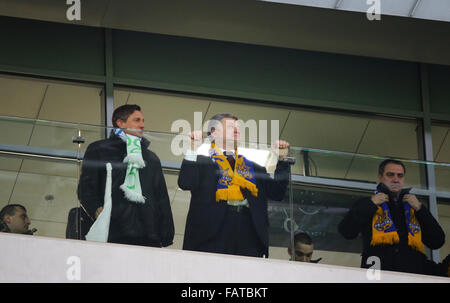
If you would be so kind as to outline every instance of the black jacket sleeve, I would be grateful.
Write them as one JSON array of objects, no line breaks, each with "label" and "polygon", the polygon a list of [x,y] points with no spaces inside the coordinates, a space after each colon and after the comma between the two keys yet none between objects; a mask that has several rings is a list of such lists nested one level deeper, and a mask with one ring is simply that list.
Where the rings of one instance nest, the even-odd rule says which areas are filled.
[{"label": "black jacket sleeve", "polygon": [[159,229],[160,231],[161,246],[166,247],[173,244],[174,232],[174,225],[172,212],[166,184],[161,165],[159,159],[154,163],[155,167],[155,175],[156,180],[155,185],[155,193],[158,203],[160,210],[161,215],[160,222],[161,225]]},{"label": "black jacket sleeve", "polygon": [[[198,165],[196,161],[191,161],[183,159],[181,167],[179,174],[178,181],[178,186],[183,190],[188,190],[192,191],[199,187],[200,181],[200,176],[199,169]],[[197,157],[197,161],[199,160]]]},{"label": "black jacket sleeve", "polygon": [[284,197],[288,186],[289,180],[289,164],[285,162],[278,161],[276,169],[274,175],[273,179],[268,175],[265,168],[263,168],[265,184],[264,185],[266,189],[266,194],[269,199],[276,201],[281,201]]},{"label": "black jacket sleeve", "polygon": [[98,208],[103,206],[104,202],[104,196],[106,172],[106,167],[104,162],[100,160],[98,149],[94,145],[90,145],[86,150],[82,164],[81,173],[77,191],[79,201],[88,213],[91,218],[95,218],[95,213]]},{"label": "black jacket sleeve", "polygon": [[359,233],[363,231],[363,230],[373,217],[378,207],[368,198],[363,198],[356,202],[345,216],[338,226],[338,230],[344,238],[349,239],[353,239],[357,237]]},{"label": "black jacket sleeve", "polygon": [[423,205],[422,205],[421,209],[415,213],[416,217],[419,222],[421,228],[422,234],[422,241],[425,245],[431,249],[438,249],[442,247],[445,241],[445,234],[440,225],[432,215],[428,209]]}]

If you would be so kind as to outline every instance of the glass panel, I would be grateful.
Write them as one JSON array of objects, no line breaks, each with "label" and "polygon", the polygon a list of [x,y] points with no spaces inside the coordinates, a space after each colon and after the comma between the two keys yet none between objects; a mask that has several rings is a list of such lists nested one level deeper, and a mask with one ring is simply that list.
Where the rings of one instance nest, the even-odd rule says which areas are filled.
[{"label": "glass panel", "polygon": [[12,221],[7,220],[4,216],[5,223],[11,232],[20,233],[28,232],[27,230],[37,229],[33,235],[42,236],[65,238],[68,222],[68,214],[71,209],[78,207],[78,201],[75,193],[78,180],[78,165],[77,161],[59,161],[48,159],[32,157],[24,157],[0,154],[0,184],[0,206],[1,208],[14,204],[19,204],[25,207],[30,222],[22,221],[17,217]]},{"label": "glass panel", "polygon": [[432,132],[434,160],[440,164],[435,166],[436,184],[436,190],[449,193],[450,191],[450,127],[448,124],[444,124],[434,123],[431,128]]},{"label": "glass panel", "polygon": [[[295,174],[311,177],[315,177],[341,180],[354,181],[374,184],[378,183],[378,167],[381,162],[388,158],[377,156],[351,153],[295,147],[291,147],[291,154],[298,160],[293,169]],[[419,189],[426,189],[426,181],[424,178],[426,170],[426,161],[408,160],[399,159],[405,164],[406,172],[405,187],[411,187]]]}]

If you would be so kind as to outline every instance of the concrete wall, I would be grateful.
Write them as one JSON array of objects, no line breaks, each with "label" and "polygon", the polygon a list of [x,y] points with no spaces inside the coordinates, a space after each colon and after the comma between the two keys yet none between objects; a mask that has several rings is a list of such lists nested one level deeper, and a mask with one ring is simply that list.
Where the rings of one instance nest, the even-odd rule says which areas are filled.
[{"label": "concrete wall", "polygon": [[[362,269],[318,264],[309,264],[269,259],[263,259],[173,250],[169,249],[147,248],[123,245],[96,243],[73,240],[66,240],[33,236],[7,234],[3,233],[0,236],[0,245],[2,249],[2,258],[0,258],[0,282],[161,282],[165,283],[208,282],[232,283],[261,282],[286,283],[309,282],[345,282],[349,283],[370,282],[378,282],[367,278],[367,271]],[[450,279],[444,278],[388,272],[381,272],[379,282],[428,283],[450,282]]]}]

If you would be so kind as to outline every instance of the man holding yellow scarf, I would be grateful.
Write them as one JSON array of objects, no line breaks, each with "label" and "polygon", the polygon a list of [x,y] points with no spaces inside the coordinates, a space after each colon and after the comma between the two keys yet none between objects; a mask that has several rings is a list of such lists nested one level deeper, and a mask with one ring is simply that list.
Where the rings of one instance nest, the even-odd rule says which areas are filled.
[{"label": "man holding yellow scarf", "polygon": [[355,239],[361,232],[363,239],[363,249],[361,267],[366,268],[372,267],[372,263],[367,264],[367,259],[372,256],[379,257],[381,270],[385,270],[424,274],[432,274],[428,269],[426,257],[424,253],[424,244],[431,249],[438,249],[444,244],[445,234],[436,220],[415,195],[409,193],[410,189],[403,189],[406,171],[403,162],[391,159],[387,159],[380,164],[378,175],[379,184],[375,193],[369,198],[364,198],[357,201],[344,218],[339,225],[339,232],[347,239]]},{"label": "man holding yellow scarf", "polygon": [[[237,122],[238,118],[230,114],[221,113],[212,117],[208,126],[210,143],[209,150],[209,156],[197,155],[194,151],[189,151],[182,163],[177,185],[182,189],[191,191],[191,200],[187,219],[183,245],[183,249],[208,252],[260,257],[268,257],[268,231],[269,225],[267,209],[267,202],[268,198],[279,201],[283,199],[287,188],[289,177],[289,169],[288,164],[282,161],[278,162],[274,179],[270,178],[265,168],[249,160],[240,154],[237,144],[240,134],[239,126]],[[192,132],[191,137],[192,142],[199,142],[203,139],[201,132]],[[282,141],[276,141],[276,147],[280,150],[287,150],[289,143]]]}]

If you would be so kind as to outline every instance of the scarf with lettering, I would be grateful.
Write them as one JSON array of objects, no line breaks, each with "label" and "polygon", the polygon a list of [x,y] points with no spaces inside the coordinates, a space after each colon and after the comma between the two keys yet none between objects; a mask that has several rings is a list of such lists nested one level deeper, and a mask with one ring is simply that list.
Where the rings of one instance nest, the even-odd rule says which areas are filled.
[{"label": "scarf with lettering", "polygon": [[[398,244],[400,240],[397,230],[398,231],[393,221],[387,202],[385,202],[378,206],[377,210],[372,220],[372,237],[371,244],[372,246],[381,245],[389,245]],[[424,251],[424,247],[422,241],[422,237],[420,225],[417,220],[414,209],[407,202],[403,202],[403,207],[405,214],[406,221],[408,232],[408,245],[413,248],[423,253]],[[380,193],[378,189],[375,193]]]},{"label": "scarf with lettering", "polygon": [[238,155],[236,149],[236,156],[235,167],[232,169],[229,162],[220,149],[216,147],[213,141],[209,153],[211,158],[218,166],[220,170],[220,176],[217,184],[216,193],[216,201],[241,201],[245,199],[242,194],[241,189],[247,189],[253,196],[258,197],[258,190],[256,183],[254,168],[252,162],[240,155]]},{"label": "scarf with lettering", "polygon": [[124,183],[120,187],[124,193],[126,198],[130,201],[138,203],[145,203],[145,198],[142,193],[139,176],[139,169],[145,167],[145,163],[142,156],[141,143],[141,138],[128,134],[127,134],[120,129],[114,129],[114,133],[119,137],[125,142],[127,147],[127,155],[122,162],[127,163],[127,169]]}]

